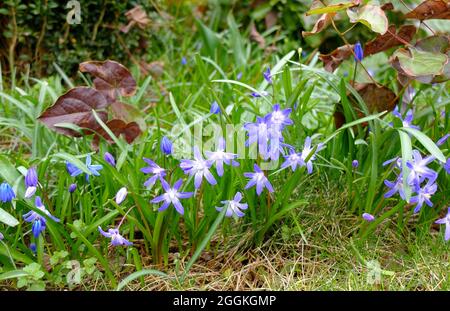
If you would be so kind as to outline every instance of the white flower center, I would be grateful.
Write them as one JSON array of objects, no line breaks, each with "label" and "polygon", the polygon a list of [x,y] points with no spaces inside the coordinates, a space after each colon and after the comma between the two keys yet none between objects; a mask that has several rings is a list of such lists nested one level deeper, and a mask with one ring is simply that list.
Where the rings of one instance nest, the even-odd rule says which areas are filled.
[{"label": "white flower center", "polygon": [[168,189],[170,190],[166,192],[168,193],[166,193],[170,200],[173,201],[177,198],[177,195],[178,191],[172,188],[170,189]]}]

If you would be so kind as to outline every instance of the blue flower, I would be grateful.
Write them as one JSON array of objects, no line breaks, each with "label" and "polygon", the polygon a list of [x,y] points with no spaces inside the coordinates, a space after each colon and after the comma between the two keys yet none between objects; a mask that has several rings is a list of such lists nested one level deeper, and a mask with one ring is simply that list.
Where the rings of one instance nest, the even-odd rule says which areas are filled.
[{"label": "blue flower", "polygon": [[426,185],[422,187],[418,186],[417,185],[415,190],[417,194],[416,196],[411,197],[410,202],[413,203],[417,203],[415,209],[414,208],[414,213],[418,213],[422,207],[424,202],[425,203],[432,208],[433,204],[430,199],[433,194],[437,191],[437,184],[433,181],[435,180],[429,180]]},{"label": "blue flower", "polygon": [[181,62],[182,65],[186,65],[187,63],[187,59],[184,57],[182,57]]},{"label": "blue flower", "polygon": [[427,167],[428,164],[435,160],[435,156],[429,156],[423,159],[419,151],[414,149],[412,152],[413,157],[412,161],[407,161],[406,165],[407,165],[410,170],[410,173],[407,179],[408,185],[418,185],[423,182],[425,178],[429,179],[433,181],[437,179],[437,172]]},{"label": "blue flower", "polygon": [[262,192],[265,187],[269,192],[273,192],[274,190],[271,184],[267,178],[264,174],[264,173],[257,164],[254,164],[254,167],[255,173],[249,172],[244,173],[244,176],[250,179],[246,186],[245,185],[245,189],[248,189],[256,185],[256,190],[258,197]]},{"label": "blue flower", "polygon": [[73,193],[77,188],[77,185],[73,183],[73,184],[70,185],[68,189],[69,193]]},{"label": "blue flower", "polygon": [[227,209],[225,213],[226,218],[227,217],[231,217],[234,213],[237,217],[243,217],[244,215],[245,214],[241,211],[248,208],[248,204],[239,202],[243,199],[241,192],[237,192],[232,200],[221,201],[221,203],[225,205],[222,207],[216,207],[216,210],[220,212],[225,208]]},{"label": "blue flower", "polygon": [[401,172],[397,177],[397,179],[393,182],[392,182],[388,180],[384,180],[384,184],[390,189],[386,194],[385,192],[384,197],[387,198],[391,197],[396,193],[398,192],[400,196],[404,201],[406,197],[403,186],[403,180]]},{"label": "blue flower", "polygon": [[145,187],[149,187],[153,186],[158,179],[162,180],[166,175],[166,170],[157,165],[155,162],[150,159],[146,158],[142,159],[150,166],[142,168],[141,167],[141,171],[145,174],[154,174],[150,178],[145,181],[144,185]]},{"label": "blue flower", "polygon": [[263,90],[263,91],[256,92],[252,92],[251,95],[253,97],[258,98],[262,96],[264,96],[264,97],[269,95],[269,93],[268,92]]},{"label": "blue flower", "polygon": [[372,215],[368,213],[363,213],[362,216],[363,219],[369,222],[371,222],[375,220],[375,217]]},{"label": "blue flower", "polygon": [[129,246],[133,244],[133,243],[124,238],[119,232],[119,228],[112,228],[108,229],[108,232],[103,231],[101,227],[99,225],[98,229],[101,234],[105,237],[111,239],[111,245],[114,246]]},{"label": "blue flower", "polygon": [[446,225],[445,234],[445,241],[446,241],[450,240],[450,206],[446,215],[446,216],[434,222],[437,224],[444,224]]},{"label": "blue flower", "polygon": [[9,202],[10,202],[16,197],[14,192],[10,185],[8,183],[4,182],[0,185],[0,201],[4,203]]},{"label": "blue flower", "polygon": [[165,201],[157,211],[163,211],[167,209],[171,204],[173,204],[177,212],[182,215],[184,214],[184,208],[179,200],[189,198],[193,195],[193,192],[178,192],[182,184],[182,179],[177,180],[172,188],[164,179],[161,180],[162,186],[165,192],[165,193],[161,195],[156,197],[149,202],[154,203],[159,203]]},{"label": "blue flower", "polygon": [[228,165],[239,166],[239,163],[234,160],[235,159],[236,159],[238,155],[237,154],[225,152],[225,140],[224,138],[220,138],[218,144],[217,150],[215,151],[206,151],[205,153],[208,160],[213,161],[214,164],[215,162],[216,167],[216,171],[219,176],[223,176],[224,171],[223,166],[224,163]]},{"label": "blue flower", "polygon": [[0,231],[0,241],[4,239],[4,237],[2,233]]},{"label": "blue flower", "polygon": [[247,131],[248,139],[246,142],[246,146],[250,146],[254,143],[258,143],[258,151],[264,159],[271,158],[277,160],[279,155],[280,149],[280,142],[282,139],[282,134],[279,127],[271,124],[270,121],[271,115],[267,115],[264,117],[257,117],[256,122],[252,123],[248,123],[244,124],[244,129]]},{"label": "blue flower", "polygon": [[66,162],[66,167],[67,171],[70,175],[71,177],[75,177],[81,174],[82,174],[83,171],[79,168],[73,164],[67,161]]},{"label": "blue flower", "polygon": [[449,157],[444,165],[444,168],[449,175],[450,173],[450,159]]},{"label": "blue flower", "polygon": [[214,177],[209,170],[213,163],[213,160],[204,160],[197,146],[194,146],[194,160],[185,159],[180,161],[180,166],[185,174],[190,174],[188,175],[194,176],[194,184],[196,189],[200,188],[202,180],[204,176],[208,182],[212,185],[218,184]]},{"label": "blue flower", "polygon": [[313,154],[312,151],[315,149],[311,147],[311,139],[308,135],[308,137],[306,137],[303,149],[301,153],[302,160],[307,163],[306,164],[308,174],[311,174],[313,170],[313,162],[316,158],[316,153],[323,149],[323,144],[321,143],[318,144]]},{"label": "blue flower", "polygon": [[355,159],[355,160],[352,161],[352,167],[354,168],[358,168],[359,164],[359,161]]},{"label": "blue flower", "polygon": [[280,105],[276,103],[273,107],[273,110],[268,116],[270,124],[279,127],[280,131],[284,129],[285,126],[294,124],[293,123],[293,121],[288,117],[292,110],[293,109],[289,108],[282,110],[280,110]]},{"label": "blue flower", "polygon": [[268,67],[265,72],[263,72],[264,79],[270,84],[274,83],[273,82],[271,78],[271,74],[270,67]]},{"label": "blue flower", "polygon": [[301,167],[305,166],[305,164],[303,160],[302,155],[301,153],[297,153],[294,149],[290,149],[289,153],[290,154],[283,157],[287,160],[281,165],[282,170],[283,169],[290,166],[292,170],[292,171],[296,171],[297,167]]},{"label": "blue flower", "polygon": [[395,117],[399,118],[402,122],[402,126],[406,128],[411,128],[415,129],[420,130],[420,127],[417,126],[412,124],[413,118],[414,117],[413,112],[411,109],[407,111],[405,118],[403,118],[401,112],[400,114],[399,108],[397,105],[392,113]]},{"label": "blue flower", "polygon": [[[95,176],[100,176],[99,170],[103,169],[103,166],[101,165],[91,165],[92,161],[90,153],[86,158],[86,162],[85,163],[88,169],[94,177]],[[86,174],[86,181],[89,181],[89,176],[90,175]]]},{"label": "blue flower", "polygon": [[354,46],[354,54],[355,61],[359,62],[363,59],[364,55],[364,53],[361,45],[360,42],[357,42]]},{"label": "blue flower", "polygon": [[30,167],[27,171],[27,173],[25,177],[25,185],[26,187],[25,198],[29,198],[33,196],[37,190],[38,180],[36,169],[35,167]]},{"label": "blue flower", "polygon": [[104,160],[112,166],[115,167],[116,165],[115,159],[114,159],[113,155],[108,152],[105,152],[104,156]]},{"label": "blue flower", "polygon": [[210,113],[213,114],[219,114],[221,112],[220,109],[220,108],[217,102],[215,100],[211,105],[210,109]]},{"label": "blue flower", "polygon": [[443,145],[450,137],[450,133],[447,134],[442,137],[442,138],[437,141],[436,145],[439,146]]},{"label": "blue flower", "polygon": [[236,77],[236,80],[239,80],[237,81],[241,80],[243,73],[241,72],[239,72]]},{"label": "blue flower", "polygon": [[163,136],[162,140],[161,138],[160,148],[163,153],[167,155],[168,155],[172,154],[173,148],[172,141],[171,143],[170,139],[165,136]]},{"label": "blue flower", "polygon": [[124,201],[128,193],[127,189],[126,187],[122,187],[117,193],[115,197],[115,202],[119,205]]},{"label": "blue flower", "polygon": [[[37,238],[40,234],[40,233],[44,231],[46,227],[46,221],[47,221],[45,217],[34,211],[31,211],[23,215],[24,221],[32,223],[32,231],[35,238]],[[40,197],[36,195],[35,202],[35,206],[41,211],[48,217],[54,221],[57,222],[61,221],[59,219],[51,215],[50,213],[45,207],[42,202]]]}]

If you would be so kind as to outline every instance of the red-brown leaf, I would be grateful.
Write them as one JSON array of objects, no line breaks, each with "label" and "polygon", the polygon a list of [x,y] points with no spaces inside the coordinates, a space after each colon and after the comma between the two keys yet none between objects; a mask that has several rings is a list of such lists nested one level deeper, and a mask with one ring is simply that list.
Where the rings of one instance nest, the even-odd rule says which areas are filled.
[{"label": "red-brown leaf", "polygon": [[[117,138],[118,138],[121,134],[130,145],[141,133],[141,130],[136,122],[127,123],[121,120],[115,119],[107,122],[106,124],[108,127]],[[114,143],[113,139],[110,136],[103,128],[99,128],[92,142],[95,149],[98,149],[99,139],[100,141],[100,136],[104,138],[108,143]]]},{"label": "red-brown leaf", "polygon": [[111,60],[107,60],[105,61],[89,61],[81,63],[79,66],[79,71],[89,73],[95,77],[94,82],[94,87],[105,95],[109,101],[114,101],[119,94],[123,96],[131,96],[135,94],[136,90],[136,82],[127,68],[119,63]]},{"label": "red-brown leaf", "polygon": [[[59,97],[53,106],[49,107],[38,119],[52,129],[63,134],[79,138],[80,134],[73,130],[55,126],[55,124],[64,123],[71,123],[83,128],[94,130],[98,129],[100,125],[96,121],[92,113],[92,110],[97,110],[109,106],[104,96],[98,91],[92,88],[84,87],[76,87]],[[103,111],[96,111],[102,121],[107,121],[107,113]]]},{"label": "red-brown leaf", "polygon": [[364,55],[367,56],[381,52],[393,47],[405,44],[405,42],[409,43],[412,39],[416,31],[415,26],[411,25],[405,25],[401,27],[397,34],[395,25],[390,25],[387,32],[383,35],[379,35],[373,40],[365,44]]},{"label": "red-brown leaf", "polygon": [[419,5],[413,10],[404,16],[407,18],[423,20],[434,19],[450,19],[450,2],[447,0],[426,0]]},{"label": "red-brown leaf", "polygon": [[342,62],[350,57],[350,56],[354,54],[352,53],[353,45],[346,45],[338,48],[328,54],[323,54],[319,55],[319,57],[324,63],[324,69],[330,72],[333,72]]},{"label": "red-brown leaf", "polygon": [[125,14],[129,22],[127,26],[121,27],[121,29],[120,30],[125,33],[128,33],[131,28],[136,24],[139,28],[143,29],[150,23],[150,19],[148,17],[146,13],[141,6],[137,6],[132,9],[126,12]]}]

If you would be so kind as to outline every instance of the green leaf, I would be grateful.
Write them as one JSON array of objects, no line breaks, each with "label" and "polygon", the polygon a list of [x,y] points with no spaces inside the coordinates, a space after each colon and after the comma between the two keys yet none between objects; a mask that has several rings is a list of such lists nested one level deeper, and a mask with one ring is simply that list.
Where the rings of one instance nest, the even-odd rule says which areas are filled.
[{"label": "green leaf", "polygon": [[415,48],[410,48],[408,50],[401,48],[394,53],[392,57],[393,59],[397,58],[400,66],[406,74],[413,77],[431,75],[439,75],[443,73],[444,67],[448,61],[446,54],[423,51],[419,50]]},{"label": "green leaf", "polygon": [[25,271],[21,270],[13,270],[11,271],[10,271],[0,274],[0,281],[6,280],[9,279],[17,278],[21,277],[25,277],[29,276],[29,273]]},{"label": "green leaf", "polygon": [[124,288],[127,284],[136,279],[146,275],[156,275],[164,277],[168,277],[168,275],[160,271],[152,269],[145,269],[143,270],[137,271],[131,274],[121,281],[117,287],[116,291],[119,291]]},{"label": "green leaf", "polygon": [[322,7],[312,9],[306,12],[306,15],[312,15],[329,13],[336,12],[355,6],[355,4],[352,0],[351,2],[346,2],[334,4]]},{"label": "green leaf", "polygon": [[430,152],[430,154],[437,158],[440,161],[444,163],[446,162],[446,159],[444,155],[437,145],[426,135],[420,131],[412,128],[406,128],[404,127],[400,129],[412,135],[419,140],[422,145]]},{"label": "green leaf", "polygon": [[13,227],[19,224],[18,220],[15,218],[10,214],[1,208],[0,209],[0,222],[1,222],[9,226]]},{"label": "green leaf", "polygon": [[[411,140],[408,134],[403,131],[399,130],[399,134],[400,138],[402,155],[402,168],[403,176],[409,176],[409,169],[406,164],[412,157],[412,145]],[[407,178],[403,178],[403,187],[407,203],[408,201],[408,204],[411,196],[411,189],[407,182]]]},{"label": "green leaf", "polygon": [[350,22],[355,23],[359,22],[363,24],[369,28],[373,31],[381,34],[385,34],[388,29],[388,21],[386,16],[383,10],[378,6],[370,5],[366,5],[355,10],[349,9],[347,10],[347,14],[350,18]]}]

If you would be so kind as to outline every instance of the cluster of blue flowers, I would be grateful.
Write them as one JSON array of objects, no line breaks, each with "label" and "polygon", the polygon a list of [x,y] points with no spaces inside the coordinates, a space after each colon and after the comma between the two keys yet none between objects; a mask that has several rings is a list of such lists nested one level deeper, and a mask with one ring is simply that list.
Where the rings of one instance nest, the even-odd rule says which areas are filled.
[{"label": "cluster of blue flowers", "polygon": [[[384,183],[390,189],[384,195],[387,199],[398,193],[403,200],[406,200],[404,185],[407,184],[411,190],[413,195],[410,199],[410,203],[416,204],[414,209],[414,213],[418,213],[425,204],[431,207],[433,206],[431,198],[436,192],[438,188],[436,181],[439,173],[428,166],[437,159],[433,155],[423,157],[419,150],[412,150],[412,159],[407,161],[406,165],[408,169],[408,174],[406,177],[402,164],[403,162],[401,157],[397,157],[384,162],[382,166],[392,165],[396,175],[395,181],[385,180]],[[403,127],[418,129],[420,128],[412,124],[413,120],[413,110],[408,110],[404,119],[396,106],[393,115],[401,120]],[[444,144],[450,135],[447,134],[437,142],[437,146]],[[448,171],[445,167],[449,164],[444,164],[444,169]]]}]

